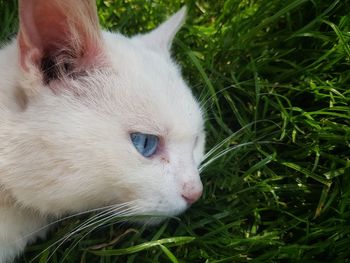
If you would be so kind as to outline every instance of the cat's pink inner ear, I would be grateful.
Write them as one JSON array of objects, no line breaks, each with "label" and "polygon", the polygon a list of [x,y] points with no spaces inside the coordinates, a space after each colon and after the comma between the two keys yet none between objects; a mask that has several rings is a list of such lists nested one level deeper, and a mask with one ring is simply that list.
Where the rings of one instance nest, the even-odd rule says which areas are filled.
[{"label": "cat's pink inner ear", "polygon": [[33,66],[40,68],[43,59],[48,57],[61,56],[62,59],[62,53],[69,56],[70,60],[74,59],[77,66],[82,67],[86,64],[93,63],[94,59],[101,51],[101,32],[99,26],[95,2],[94,0],[20,0],[19,10],[20,26],[18,37],[18,43],[20,62],[21,66],[24,71],[28,71]]}]

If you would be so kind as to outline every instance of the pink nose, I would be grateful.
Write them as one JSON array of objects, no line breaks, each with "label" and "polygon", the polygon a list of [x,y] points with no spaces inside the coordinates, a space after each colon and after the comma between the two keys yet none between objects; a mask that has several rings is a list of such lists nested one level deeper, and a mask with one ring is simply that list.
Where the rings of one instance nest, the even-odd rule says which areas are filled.
[{"label": "pink nose", "polygon": [[195,202],[201,197],[202,193],[202,188],[196,191],[192,191],[184,192],[182,195],[182,196],[189,205],[193,204]]}]

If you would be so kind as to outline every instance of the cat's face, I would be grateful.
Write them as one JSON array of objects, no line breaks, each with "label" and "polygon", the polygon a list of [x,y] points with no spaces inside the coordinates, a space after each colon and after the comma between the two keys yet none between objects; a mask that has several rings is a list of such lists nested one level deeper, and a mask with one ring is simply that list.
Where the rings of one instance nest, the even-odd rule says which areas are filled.
[{"label": "cat's face", "polygon": [[22,81],[29,89],[35,84],[37,92],[29,98],[25,110],[17,115],[17,130],[22,130],[18,136],[26,136],[26,140],[22,142],[23,149],[17,158],[22,158],[21,172],[26,172],[26,176],[21,178],[22,182],[16,186],[12,185],[11,190],[15,197],[23,204],[34,207],[45,213],[59,214],[89,209],[105,205],[127,203],[126,207],[131,214],[175,215],[183,211],[201,196],[202,186],[198,171],[198,167],[203,158],[204,142],[203,118],[200,108],[170,57],[168,48],[185,14],[182,10],[159,28],[145,36],[137,36],[131,39],[109,33],[103,33],[99,53],[103,61],[81,73],[61,78],[51,74],[44,84],[38,84],[37,80],[42,67],[33,79]]}]

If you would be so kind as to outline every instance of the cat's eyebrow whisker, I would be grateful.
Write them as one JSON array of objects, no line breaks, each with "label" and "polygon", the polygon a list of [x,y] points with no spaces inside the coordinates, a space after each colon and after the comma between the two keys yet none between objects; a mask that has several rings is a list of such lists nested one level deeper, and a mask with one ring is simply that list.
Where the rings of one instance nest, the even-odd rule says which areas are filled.
[{"label": "cat's eyebrow whisker", "polygon": [[253,142],[248,142],[235,145],[224,149],[213,156],[207,161],[200,165],[199,170],[199,172],[201,172],[209,165],[215,161],[233,150],[246,146],[256,144],[266,144],[277,143],[273,141],[251,141]]},{"label": "cat's eyebrow whisker", "polygon": [[227,90],[233,87],[235,87],[235,85],[232,85],[228,86],[219,90],[212,94],[209,93],[211,92],[208,92],[202,96],[201,94],[199,100],[200,105],[200,109],[203,110],[203,108],[205,109],[207,103],[216,96],[217,98],[217,95],[222,93]]},{"label": "cat's eyebrow whisker", "polygon": [[224,149],[215,155],[207,161],[201,164],[199,168],[199,172],[202,172],[208,165],[225,155],[231,151],[235,149],[249,145],[254,144],[254,142],[246,142],[248,143],[244,143],[232,146]]},{"label": "cat's eyebrow whisker", "polygon": [[204,160],[205,160],[211,156],[213,154],[219,149],[223,146],[239,133],[252,124],[248,124],[227,137],[217,144],[212,147],[204,156]]},{"label": "cat's eyebrow whisker", "polygon": [[276,123],[270,120],[258,120],[260,121],[256,121],[249,123],[242,127],[238,130],[230,135],[214,146],[204,155],[204,160],[208,159],[210,157],[222,147],[228,142],[231,140],[241,132],[245,130],[247,128],[258,123],[264,122],[268,122],[277,125]]}]

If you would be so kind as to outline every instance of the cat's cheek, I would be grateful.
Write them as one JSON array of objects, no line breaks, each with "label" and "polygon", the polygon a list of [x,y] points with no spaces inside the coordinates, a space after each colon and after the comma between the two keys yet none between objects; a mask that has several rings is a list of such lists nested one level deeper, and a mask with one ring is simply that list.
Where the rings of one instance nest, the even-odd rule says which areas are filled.
[{"label": "cat's cheek", "polygon": [[139,206],[143,208],[143,213],[147,215],[159,216],[161,217],[176,216],[184,212],[188,207],[187,203],[181,198],[177,197],[179,196],[174,196],[170,198],[169,197],[154,197],[149,199],[145,199],[140,201]]},{"label": "cat's cheek", "polygon": [[141,208],[143,214],[159,216],[174,216],[180,214],[188,208],[186,201],[181,196],[181,185],[176,180],[175,175],[171,172],[170,165],[156,165],[149,169],[141,171],[137,176],[138,177],[137,196],[137,206]]},{"label": "cat's cheek", "polygon": [[147,159],[149,159],[155,162],[159,161],[161,165],[164,164],[169,164],[170,162],[170,157],[168,151],[166,147],[166,142],[164,138],[160,137],[159,140],[159,144],[158,144],[156,152],[151,156]]},{"label": "cat's cheek", "polygon": [[203,133],[199,135],[196,141],[195,146],[193,151],[193,155],[194,161],[198,168],[200,165],[204,159],[205,147],[205,134]]}]

